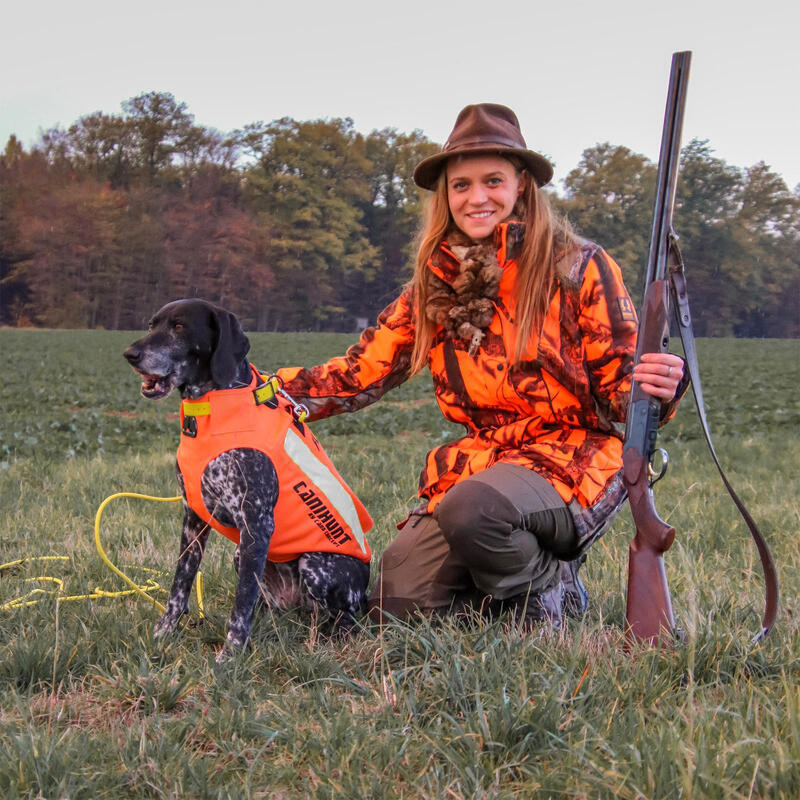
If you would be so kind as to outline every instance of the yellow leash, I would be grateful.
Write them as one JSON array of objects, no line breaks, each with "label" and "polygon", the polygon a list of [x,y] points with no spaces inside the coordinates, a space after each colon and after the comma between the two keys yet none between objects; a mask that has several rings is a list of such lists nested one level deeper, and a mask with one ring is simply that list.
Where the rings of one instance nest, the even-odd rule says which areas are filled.
[{"label": "yellow leash", "polygon": [[[119,597],[134,594],[133,590],[110,592],[97,587],[91,592],[87,594],[63,596],[60,593],[63,587],[63,580],[52,576],[39,576],[32,578],[25,579],[29,582],[35,582],[52,583],[56,585],[56,597],[60,603],[72,601],[110,597]],[[7,602],[0,606],[0,611],[35,605],[42,599],[44,595],[54,594],[42,588],[34,588],[24,595]],[[140,588],[153,591],[161,589],[160,585],[152,579]],[[22,566],[17,561],[9,564],[0,565],[0,569],[11,566]],[[36,557],[18,560],[22,562],[40,560]],[[57,557],[66,560],[70,560],[66,557]]]},{"label": "yellow leash", "polygon": [[[109,496],[100,504],[95,517],[94,534],[97,551],[105,564],[131,588],[127,590],[110,592],[97,587],[88,594],[65,596],[60,595],[63,585],[63,580],[50,576],[39,576],[27,579],[30,582],[54,583],[57,588],[55,593],[59,602],[127,596],[137,594],[148,600],[163,613],[166,608],[147,592],[164,590],[155,580],[149,579],[142,585],[137,584],[123,572],[110,560],[103,547],[100,538],[100,526],[102,515],[106,507],[113,499],[128,498],[142,499],[157,502],[178,502],[182,500],[182,496],[170,497],[159,497],[129,492],[121,492]],[[41,588],[34,588],[27,594],[0,605],[0,611],[34,605],[40,601],[44,595],[53,593]],[[0,572],[8,569],[24,567],[28,562],[39,561],[69,561],[68,556],[40,556],[36,557],[25,557],[0,565]],[[200,617],[204,617],[202,572],[198,572],[196,582],[197,603]]]},{"label": "yellow leash", "polygon": [[152,597],[112,563],[108,557],[101,543],[100,536],[100,521],[106,506],[113,500],[124,497],[148,500],[158,502],[177,502],[181,500],[181,496],[164,498],[129,492],[122,492],[110,495],[100,505],[95,517],[94,534],[96,547],[103,562],[119,577],[130,586],[131,590],[153,603],[162,613],[166,610],[164,606]]},{"label": "yellow leash", "polygon": [[[96,547],[101,558],[110,569],[130,586],[132,591],[147,599],[163,613],[166,610],[164,606],[148,594],[144,589],[153,587],[140,587],[111,562],[102,546],[100,539],[100,522],[104,509],[112,500],[123,497],[147,500],[157,502],[178,502],[182,500],[182,496],[168,497],[159,497],[129,492],[114,493],[106,498],[99,507],[95,519],[95,527],[94,531]],[[199,617],[204,618],[203,589],[203,579],[202,572],[198,571],[195,583]],[[160,588],[157,583],[155,588]]]}]

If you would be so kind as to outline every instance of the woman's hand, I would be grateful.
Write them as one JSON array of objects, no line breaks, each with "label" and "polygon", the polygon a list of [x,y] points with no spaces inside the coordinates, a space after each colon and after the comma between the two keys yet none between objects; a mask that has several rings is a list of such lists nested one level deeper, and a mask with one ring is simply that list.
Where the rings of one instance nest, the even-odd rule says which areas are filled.
[{"label": "woman's hand", "polygon": [[633,377],[645,392],[660,399],[669,401],[673,399],[678,385],[683,375],[683,359],[676,355],[669,353],[647,353],[641,355],[640,363],[633,368]]}]

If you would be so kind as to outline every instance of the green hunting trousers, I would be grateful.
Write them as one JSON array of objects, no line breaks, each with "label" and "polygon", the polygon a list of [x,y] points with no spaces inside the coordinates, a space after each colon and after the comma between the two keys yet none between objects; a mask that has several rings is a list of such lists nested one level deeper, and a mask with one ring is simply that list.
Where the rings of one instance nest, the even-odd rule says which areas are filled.
[{"label": "green hunting trousers", "polygon": [[519,465],[500,463],[455,485],[432,514],[411,514],[381,558],[378,579],[369,599],[370,616],[379,621],[382,610],[396,617],[404,618],[417,609],[423,612],[447,609],[464,601],[474,602],[482,597],[504,600],[525,593],[540,594],[556,586],[560,579],[560,558],[573,558],[579,541],[571,515],[562,499],[549,483],[535,472]]}]

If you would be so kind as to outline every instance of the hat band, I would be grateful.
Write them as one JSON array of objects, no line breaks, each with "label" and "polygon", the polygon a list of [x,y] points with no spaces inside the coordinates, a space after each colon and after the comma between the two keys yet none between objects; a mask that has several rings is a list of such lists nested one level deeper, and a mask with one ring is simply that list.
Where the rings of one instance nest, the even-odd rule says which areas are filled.
[{"label": "hat band", "polygon": [[464,139],[460,139],[456,142],[447,142],[442,151],[444,153],[457,148],[464,147],[489,147],[496,145],[518,149],[526,149],[525,145],[515,140],[497,137],[488,139],[483,136],[477,136]]}]

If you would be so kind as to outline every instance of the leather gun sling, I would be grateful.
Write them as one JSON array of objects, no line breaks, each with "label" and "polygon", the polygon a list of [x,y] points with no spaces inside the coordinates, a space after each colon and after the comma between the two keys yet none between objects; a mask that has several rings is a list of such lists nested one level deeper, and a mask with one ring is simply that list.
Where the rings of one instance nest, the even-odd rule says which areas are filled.
[{"label": "leather gun sling", "polygon": [[767,635],[773,626],[776,619],[779,601],[779,589],[776,567],[766,541],[752,517],[725,475],[714,448],[706,416],[690,313],[684,266],[674,233],[670,233],[669,273],[676,319],[702,430],[712,457],[727,491],[748,527],[758,550],[765,581],[765,607],[761,632],[753,638],[756,641]]}]

